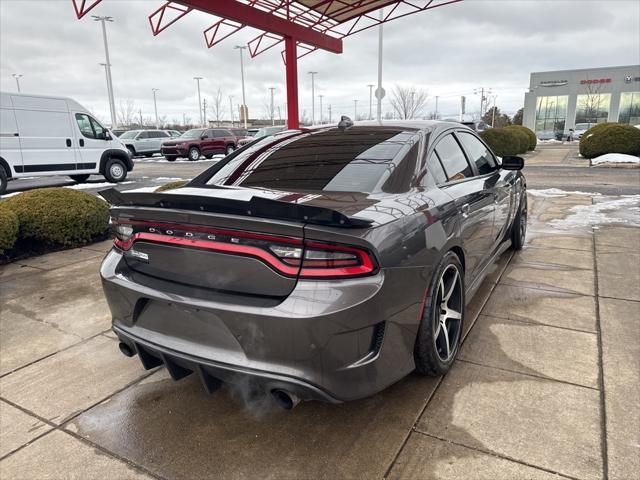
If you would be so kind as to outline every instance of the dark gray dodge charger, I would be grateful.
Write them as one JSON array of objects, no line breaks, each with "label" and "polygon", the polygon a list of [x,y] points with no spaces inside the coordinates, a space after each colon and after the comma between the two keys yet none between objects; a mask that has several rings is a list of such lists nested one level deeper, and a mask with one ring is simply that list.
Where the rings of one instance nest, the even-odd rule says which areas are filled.
[{"label": "dark gray dodge charger", "polygon": [[115,246],[102,262],[101,277],[122,352],[129,357],[137,354],[147,370],[163,364],[175,380],[195,372],[210,393],[226,382],[250,384],[253,391],[270,393],[284,408],[292,408],[301,400],[348,401],[377,393],[413,371],[427,375],[441,375],[451,367],[460,346],[466,306],[495,259],[508,248],[521,249],[526,231],[527,206],[523,162],[518,156],[498,159],[472,130],[460,124],[433,121],[366,123],[355,125],[344,117],[338,126],[293,130],[258,140],[226,157],[183,187],[163,193],[122,193],[112,189],[101,193],[110,203]]}]

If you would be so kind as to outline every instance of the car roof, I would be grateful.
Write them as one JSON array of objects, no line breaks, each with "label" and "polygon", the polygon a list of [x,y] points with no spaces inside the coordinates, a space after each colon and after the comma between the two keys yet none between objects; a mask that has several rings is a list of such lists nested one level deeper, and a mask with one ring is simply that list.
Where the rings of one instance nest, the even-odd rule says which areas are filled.
[{"label": "car roof", "polygon": [[[427,133],[437,135],[443,131],[455,128],[469,131],[475,133],[474,130],[463,124],[458,122],[435,120],[385,120],[379,121],[374,120],[370,121],[356,121],[350,129],[363,127],[368,128],[395,128],[407,130],[421,131]],[[328,128],[336,128],[336,124],[332,125],[316,126],[308,129],[310,132],[324,130]]]}]

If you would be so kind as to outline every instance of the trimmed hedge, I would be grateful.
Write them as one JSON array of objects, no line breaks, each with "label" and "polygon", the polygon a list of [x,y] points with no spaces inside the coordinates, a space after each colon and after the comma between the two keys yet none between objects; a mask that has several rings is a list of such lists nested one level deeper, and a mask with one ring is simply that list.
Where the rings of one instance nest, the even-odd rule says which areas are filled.
[{"label": "trimmed hedge", "polygon": [[0,254],[3,254],[5,250],[10,250],[15,244],[18,238],[19,222],[15,213],[0,204]]},{"label": "trimmed hedge", "polygon": [[511,131],[504,128],[491,128],[480,133],[481,138],[484,140],[495,154],[500,157],[520,154],[521,147],[520,138],[512,129]]},{"label": "trimmed hedge", "polygon": [[503,128],[510,130],[517,130],[525,133],[529,140],[527,151],[532,151],[536,149],[537,143],[537,137],[535,133],[530,129],[524,126],[520,125],[511,125]]},{"label": "trimmed hedge", "polygon": [[640,156],[640,130],[632,126],[618,123],[601,123],[587,130],[581,137],[579,147],[580,153],[583,157],[591,159],[605,154],[616,153]]},{"label": "trimmed hedge", "polygon": [[96,197],[85,192],[64,188],[45,188],[24,192],[3,201],[2,207],[14,213],[19,223],[18,240],[34,240],[46,245],[57,245],[74,246],[84,244],[99,236],[104,235],[108,229],[109,221],[109,208],[107,203]]},{"label": "trimmed hedge", "polygon": [[181,181],[176,181],[170,182],[161,186],[160,186],[153,191],[155,192],[161,192],[174,189],[179,188],[187,184],[188,182],[189,181],[179,180]]},{"label": "trimmed hedge", "polygon": [[518,139],[519,149],[518,153],[521,154],[528,152],[530,142],[529,137],[525,132],[519,129],[514,129],[505,127],[505,130],[512,134]]}]

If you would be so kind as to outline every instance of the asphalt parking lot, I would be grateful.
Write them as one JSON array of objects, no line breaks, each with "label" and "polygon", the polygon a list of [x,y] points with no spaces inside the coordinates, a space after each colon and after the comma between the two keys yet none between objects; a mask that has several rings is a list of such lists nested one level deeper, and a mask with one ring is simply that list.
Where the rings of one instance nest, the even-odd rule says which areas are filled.
[{"label": "asphalt parking lot", "polygon": [[[116,478],[157,479],[217,478],[306,478],[632,479],[640,470],[640,221],[640,169],[589,168],[570,146],[542,147],[527,159],[530,211],[528,244],[521,253],[505,252],[468,307],[464,343],[454,368],[443,378],[408,377],[374,397],[342,405],[306,402],[289,412],[279,410],[267,400],[247,397],[242,390],[226,387],[209,397],[193,375],[175,383],[164,369],[145,371],[137,359],[124,358],[110,329],[109,311],[101,292],[98,267],[111,242],[31,258],[0,267],[0,479]],[[178,178],[191,178],[212,162],[175,163],[139,161],[124,189],[151,187]]]}]

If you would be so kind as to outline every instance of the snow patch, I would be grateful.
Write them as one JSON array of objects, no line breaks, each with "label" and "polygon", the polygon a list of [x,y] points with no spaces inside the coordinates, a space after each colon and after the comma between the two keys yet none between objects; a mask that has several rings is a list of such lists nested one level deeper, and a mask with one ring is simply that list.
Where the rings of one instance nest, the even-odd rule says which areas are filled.
[{"label": "snow patch", "polygon": [[640,157],[631,155],[622,154],[614,153],[607,154],[591,159],[591,165],[608,164],[618,163],[633,164],[640,164]]},{"label": "snow patch", "polygon": [[23,192],[20,191],[18,192],[14,192],[10,193],[0,196],[0,199],[6,199],[8,198],[19,194]]},{"label": "snow patch", "polygon": [[556,188],[550,188],[548,189],[538,190],[532,189],[528,189],[527,193],[535,197],[550,198],[558,198],[565,197],[571,195],[596,196],[600,196],[602,194],[594,192],[572,191],[566,191]]},{"label": "snow patch", "polygon": [[181,181],[185,181],[188,180],[183,178],[177,177],[158,177],[152,180],[154,181],[163,182]]},{"label": "snow patch", "polygon": [[132,179],[131,181],[127,181],[118,183],[111,183],[107,182],[99,183],[84,183],[73,185],[63,187],[77,190],[81,190],[99,188],[113,187],[117,185],[121,185],[135,183]]},{"label": "snow patch", "polygon": [[126,190],[122,190],[123,194],[125,192],[129,193],[130,192],[139,192],[137,193],[144,192],[155,192],[155,190],[159,187],[155,186],[150,186],[152,187],[144,187],[133,189]]},{"label": "snow patch", "polygon": [[595,229],[599,225],[617,223],[621,223],[633,225],[640,225],[640,216],[637,212],[640,204],[640,195],[631,195],[619,197],[604,197],[591,205],[580,205],[572,207],[569,211],[571,212],[566,218],[553,220],[548,224],[554,228],[563,229],[567,229],[593,226]]}]

